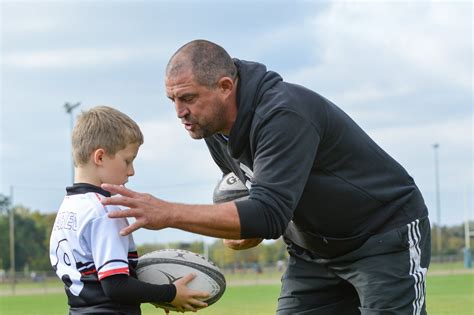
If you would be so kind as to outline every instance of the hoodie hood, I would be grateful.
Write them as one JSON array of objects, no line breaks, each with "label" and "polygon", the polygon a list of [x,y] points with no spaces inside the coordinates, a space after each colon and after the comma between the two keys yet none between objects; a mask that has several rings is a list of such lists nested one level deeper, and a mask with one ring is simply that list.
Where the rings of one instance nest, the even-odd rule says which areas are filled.
[{"label": "hoodie hood", "polygon": [[231,130],[229,137],[229,144],[228,148],[230,155],[235,158],[239,157],[249,143],[248,140],[251,124],[256,108],[264,93],[271,88],[277,83],[282,81],[282,77],[277,73],[272,71],[268,71],[265,65],[255,62],[233,59],[237,68],[239,80],[237,92],[237,100],[238,112],[236,120]]}]

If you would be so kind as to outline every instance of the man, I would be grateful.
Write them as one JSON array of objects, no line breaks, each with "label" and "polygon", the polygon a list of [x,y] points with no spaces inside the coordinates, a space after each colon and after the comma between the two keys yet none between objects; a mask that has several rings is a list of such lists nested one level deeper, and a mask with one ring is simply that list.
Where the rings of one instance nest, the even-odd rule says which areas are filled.
[{"label": "man", "polygon": [[214,160],[224,174],[234,172],[249,188],[249,199],[212,205],[189,205],[172,203],[112,185],[103,185],[105,189],[123,196],[107,199],[104,204],[120,204],[131,208],[120,213],[114,212],[111,217],[134,216],[137,221],[121,232],[127,234],[140,227],[155,229],[170,227],[226,239],[226,245],[237,250],[257,246],[263,238],[275,239],[283,235],[290,255],[289,265],[283,277],[277,314],[425,314],[425,279],[430,257],[430,233],[427,208],[413,180],[402,167],[370,139],[368,135],[340,109],[322,96],[303,87],[285,82],[276,72],[268,71],[263,64],[232,59],[222,47],[204,40],[195,40],[181,47],[171,58],[166,69],[166,94],[174,103],[178,117],[194,139],[204,138]]}]

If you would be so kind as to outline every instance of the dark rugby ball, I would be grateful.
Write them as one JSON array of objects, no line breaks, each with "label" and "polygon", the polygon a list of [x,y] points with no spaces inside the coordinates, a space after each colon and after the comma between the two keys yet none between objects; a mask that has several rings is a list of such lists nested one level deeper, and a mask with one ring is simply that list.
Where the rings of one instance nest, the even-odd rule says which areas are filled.
[{"label": "dark rugby ball", "polygon": [[213,197],[213,203],[221,203],[234,200],[240,200],[247,199],[249,195],[249,192],[247,188],[244,184],[233,172],[227,174],[221,179],[217,185],[214,190]]}]

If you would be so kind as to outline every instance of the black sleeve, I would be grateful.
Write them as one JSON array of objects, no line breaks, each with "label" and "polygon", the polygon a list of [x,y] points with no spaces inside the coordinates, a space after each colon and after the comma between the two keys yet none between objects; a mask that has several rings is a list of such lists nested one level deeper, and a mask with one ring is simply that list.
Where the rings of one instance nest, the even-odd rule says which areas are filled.
[{"label": "black sleeve", "polygon": [[289,110],[281,110],[274,112],[263,121],[253,137],[256,147],[253,169],[253,180],[249,199],[236,202],[241,224],[241,238],[252,238],[259,237],[276,239],[283,234],[301,197],[312,168],[320,140],[319,132],[309,119]]},{"label": "black sleeve", "polygon": [[128,304],[135,304],[147,302],[170,302],[176,297],[176,288],[173,284],[163,285],[156,285],[143,282],[124,274],[120,274],[107,277],[100,281],[105,295],[111,299],[118,302]]}]

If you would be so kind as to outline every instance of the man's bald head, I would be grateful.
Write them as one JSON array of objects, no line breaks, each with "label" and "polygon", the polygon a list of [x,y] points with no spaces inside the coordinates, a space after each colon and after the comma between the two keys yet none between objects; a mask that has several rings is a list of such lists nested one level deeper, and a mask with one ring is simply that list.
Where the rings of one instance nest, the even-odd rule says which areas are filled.
[{"label": "man's bald head", "polygon": [[203,40],[194,40],[184,45],[176,51],[174,55],[170,59],[166,68],[166,77],[170,79],[182,72],[190,69],[196,82],[201,85],[209,87],[215,87],[220,78],[226,76],[235,79],[237,75],[237,70],[230,55],[220,46],[209,41]]}]

